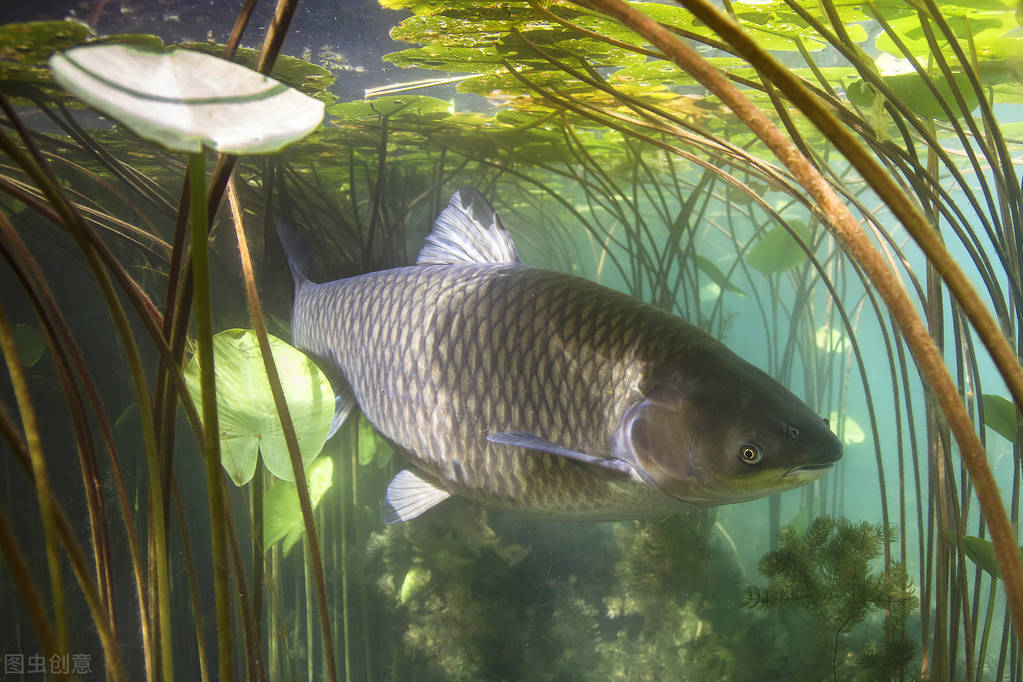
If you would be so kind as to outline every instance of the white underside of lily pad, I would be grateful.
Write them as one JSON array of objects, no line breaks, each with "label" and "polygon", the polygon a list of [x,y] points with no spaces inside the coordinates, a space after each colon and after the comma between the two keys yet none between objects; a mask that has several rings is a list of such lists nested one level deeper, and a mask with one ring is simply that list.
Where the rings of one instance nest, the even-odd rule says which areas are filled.
[{"label": "white underside of lily pad", "polygon": [[239,154],[273,153],[312,131],[323,121],[324,103],[243,66],[209,55],[179,48],[164,52],[154,52],[123,45],[110,44],[79,47],[51,56],[50,67],[58,83],[91,106],[126,126],[140,136],[177,152],[196,153],[204,146],[220,152]]}]

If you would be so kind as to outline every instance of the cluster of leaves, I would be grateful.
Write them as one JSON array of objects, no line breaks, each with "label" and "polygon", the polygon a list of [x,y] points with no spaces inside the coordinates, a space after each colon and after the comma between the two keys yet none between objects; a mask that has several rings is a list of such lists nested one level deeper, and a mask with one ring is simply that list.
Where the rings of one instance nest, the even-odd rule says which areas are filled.
[{"label": "cluster of leaves", "polygon": [[885,615],[882,638],[859,653],[858,663],[869,679],[891,679],[899,676],[912,659],[915,649],[904,633],[906,621],[919,603],[904,567],[896,563],[879,573],[871,573],[870,565],[881,553],[882,544],[894,534],[892,530],[868,523],[854,524],[844,519],[837,522],[826,516],[819,516],[811,522],[804,535],[800,536],[788,528],[780,533],[780,548],[763,556],[758,569],[769,581],[768,586],[752,586],[747,589],[746,601],[749,606],[762,610],[803,609],[817,622],[818,632],[833,643],[829,665],[838,679],[846,648],[844,637],[876,610],[882,611]]},{"label": "cluster of leaves", "polygon": [[[370,580],[384,599],[389,636],[402,643],[392,675],[415,671],[415,679],[659,680],[679,678],[753,680],[778,677],[814,679],[831,663],[835,641],[819,635],[821,622],[798,609],[769,609],[767,592],[759,610],[743,610],[742,578],[735,556],[716,536],[713,512],[696,512],[658,521],[571,527],[573,545],[583,549],[567,552],[562,541],[564,525],[528,522],[498,514],[489,516],[496,531],[474,517],[472,508],[455,500],[414,521],[372,534],[362,579]],[[916,607],[903,574],[896,572],[888,579],[871,577],[875,601],[902,610],[884,624],[873,623],[867,639],[894,639],[896,620]],[[859,652],[858,673],[884,675],[905,666],[907,660],[889,661],[894,652],[911,656],[913,650],[874,646],[872,641]],[[857,567],[855,556],[872,555],[876,536],[842,520],[842,526],[868,538],[864,543],[843,535],[848,551],[836,554]],[[847,595],[854,587],[848,577],[843,583]],[[820,522],[814,522],[814,533],[821,535]]]}]

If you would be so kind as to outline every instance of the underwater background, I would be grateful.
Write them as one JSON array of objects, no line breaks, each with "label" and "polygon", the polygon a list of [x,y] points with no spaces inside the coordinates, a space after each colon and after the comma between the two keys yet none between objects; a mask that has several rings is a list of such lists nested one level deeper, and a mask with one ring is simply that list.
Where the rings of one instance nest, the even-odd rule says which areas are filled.
[{"label": "underwater background", "polygon": [[[1022,679],[1023,577],[1019,571],[1021,342],[1023,192],[1018,171],[1023,144],[1023,33],[1017,4],[997,0],[844,2],[789,0],[661,3],[403,0],[200,2],[87,0],[0,5],[0,343],[5,365],[0,382],[0,550],[2,679],[505,680],[749,680]],[[413,263],[432,221],[453,191],[467,183],[477,187],[498,209],[525,262],[603,282],[697,323],[825,415],[845,446],[839,465],[811,485],[754,502],[698,509],[665,519],[615,523],[559,523],[481,508],[456,498],[405,524],[384,525],[382,494],[403,461],[358,413],[324,444],[330,414],[295,408],[280,421],[258,346],[268,332],[289,406],[323,379],[309,362],[272,338],[288,341],[292,281],[275,235],[277,219],[298,226],[317,247],[316,279],[325,280]],[[47,61],[56,52],[96,43],[188,47],[262,70],[326,106],[324,124],[275,154],[173,153],[88,107],[55,81]],[[202,348],[216,353],[218,402],[203,406]],[[209,207],[209,240],[191,239],[200,213]],[[202,428],[218,412],[220,433]],[[735,107],[750,102],[763,118]]]}]

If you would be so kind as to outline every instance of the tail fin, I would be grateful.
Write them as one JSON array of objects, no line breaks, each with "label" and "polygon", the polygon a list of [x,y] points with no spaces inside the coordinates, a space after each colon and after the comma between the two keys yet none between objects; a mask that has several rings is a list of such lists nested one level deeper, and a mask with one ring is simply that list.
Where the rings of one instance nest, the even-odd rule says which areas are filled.
[{"label": "tail fin", "polygon": [[311,261],[312,251],[308,243],[295,229],[285,222],[279,221],[277,224],[278,236],[284,251],[290,269],[293,276],[296,289],[303,283],[309,281],[305,274]]}]

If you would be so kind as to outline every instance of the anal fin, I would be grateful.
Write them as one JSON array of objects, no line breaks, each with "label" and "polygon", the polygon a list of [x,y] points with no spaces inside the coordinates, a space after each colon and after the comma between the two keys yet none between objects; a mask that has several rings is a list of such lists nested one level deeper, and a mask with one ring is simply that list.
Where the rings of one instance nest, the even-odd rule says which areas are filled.
[{"label": "anal fin", "polygon": [[337,382],[332,382],[335,389],[335,412],[332,418],[327,438],[332,438],[335,434],[345,422],[356,404],[355,398],[347,384],[343,382],[339,381]]},{"label": "anal fin", "polygon": [[413,470],[406,469],[399,472],[390,483],[387,488],[385,498],[385,523],[392,524],[413,519],[451,496],[450,492],[439,487]]}]

